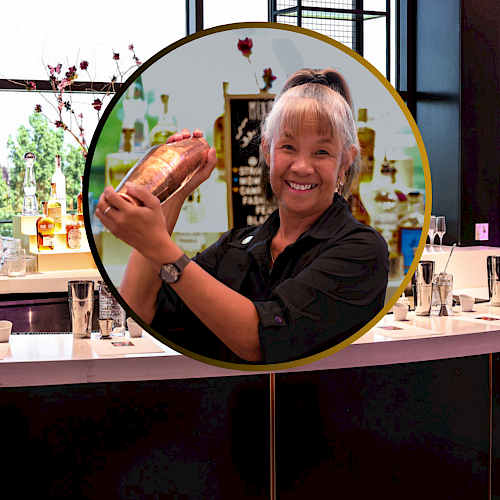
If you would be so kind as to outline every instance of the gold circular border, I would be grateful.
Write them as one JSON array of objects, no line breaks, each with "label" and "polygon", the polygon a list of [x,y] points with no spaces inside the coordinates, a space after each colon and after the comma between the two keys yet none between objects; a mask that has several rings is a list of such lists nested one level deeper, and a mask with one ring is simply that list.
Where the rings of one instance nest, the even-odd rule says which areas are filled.
[{"label": "gold circular border", "polygon": [[[414,119],[400,95],[385,77],[372,65],[357,53],[339,42],[317,32],[300,27],[280,23],[266,22],[246,22],[222,25],[197,32],[173,43],[153,56],[124,83],[122,88],[127,87],[150,66],[173,50],[194,40],[216,33],[233,30],[254,28],[263,29],[275,29],[293,32],[309,36],[329,44],[355,59],[376,77],[380,81],[393,97],[404,114],[411,128],[416,140],[421,157],[424,171],[426,201],[425,205],[424,222],[420,241],[412,263],[406,275],[394,295],[377,315],[366,325],[355,334],[335,346],[320,353],[299,360],[273,364],[249,365],[219,361],[196,354],[168,341],[160,334],[154,330],[132,311],[117,292],[120,302],[125,305],[131,316],[147,331],[158,340],[189,358],[214,366],[233,370],[253,372],[269,372],[298,367],[321,360],[343,349],[361,337],[380,322],[397,301],[407,287],[423,253],[429,228],[432,205],[432,193],[430,167],[423,140]],[[117,290],[111,282],[111,290]],[[101,265],[105,271],[101,260]]]}]

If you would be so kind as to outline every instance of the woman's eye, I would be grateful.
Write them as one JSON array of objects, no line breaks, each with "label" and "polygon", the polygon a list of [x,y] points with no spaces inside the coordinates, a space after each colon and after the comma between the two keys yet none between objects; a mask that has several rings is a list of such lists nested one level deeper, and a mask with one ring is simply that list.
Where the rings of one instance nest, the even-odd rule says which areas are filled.
[{"label": "woman's eye", "polygon": [[291,146],[292,145],[286,144],[281,147],[284,149],[290,149],[290,150],[294,148]]},{"label": "woman's eye", "polygon": [[318,153],[319,154],[326,155],[330,154],[325,150],[318,150],[317,154]]}]

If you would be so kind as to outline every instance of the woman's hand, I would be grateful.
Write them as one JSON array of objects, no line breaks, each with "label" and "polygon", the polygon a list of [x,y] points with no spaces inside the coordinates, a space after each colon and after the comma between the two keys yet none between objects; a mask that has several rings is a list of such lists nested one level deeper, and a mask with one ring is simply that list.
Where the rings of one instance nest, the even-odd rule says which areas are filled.
[{"label": "woman's hand", "polygon": [[154,263],[161,262],[162,258],[158,256],[158,249],[165,249],[172,241],[166,229],[165,219],[158,198],[152,194],[143,186],[126,183],[127,191],[142,202],[144,206],[136,206],[128,201],[122,196],[116,193],[111,186],[106,187],[100,197],[96,209],[96,215],[106,228],[115,236],[134,248],[147,259]]},{"label": "woman's hand", "polygon": [[[191,193],[210,177],[211,174],[217,164],[217,160],[215,152],[215,148],[212,148],[204,152],[201,166],[195,173],[185,186],[174,196],[180,198],[184,201]],[[188,129],[183,129],[179,132],[171,136],[166,140],[166,144],[168,144],[193,137],[196,138],[204,136],[200,129],[195,129],[192,134]]]}]

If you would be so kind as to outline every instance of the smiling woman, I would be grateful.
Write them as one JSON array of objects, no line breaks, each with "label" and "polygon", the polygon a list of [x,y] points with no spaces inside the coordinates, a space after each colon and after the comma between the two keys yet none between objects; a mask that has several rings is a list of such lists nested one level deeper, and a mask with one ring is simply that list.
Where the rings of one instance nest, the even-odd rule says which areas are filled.
[{"label": "smiling woman", "polygon": [[[273,108],[263,125],[262,136],[263,158],[267,165],[264,178],[268,199],[275,198],[278,208],[262,226],[234,228],[190,261],[173,242],[170,236],[185,198],[209,177],[217,162],[214,149],[209,150],[200,168],[184,188],[163,204],[142,186],[127,185],[128,192],[142,201],[143,206],[133,206],[109,187],[105,188],[97,206],[96,215],[111,232],[134,248],[120,287],[120,293],[132,310],[159,333],[181,348],[208,358],[237,363],[281,363],[308,357],[333,347],[352,336],[383,309],[388,273],[388,253],[386,243],[378,232],[354,219],[343,196],[359,172],[359,146],[348,84],[337,70],[303,70],[291,75],[276,98]],[[168,139],[167,143],[189,137],[191,132],[184,130]],[[202,136],[198,129],[193,135]]]}]

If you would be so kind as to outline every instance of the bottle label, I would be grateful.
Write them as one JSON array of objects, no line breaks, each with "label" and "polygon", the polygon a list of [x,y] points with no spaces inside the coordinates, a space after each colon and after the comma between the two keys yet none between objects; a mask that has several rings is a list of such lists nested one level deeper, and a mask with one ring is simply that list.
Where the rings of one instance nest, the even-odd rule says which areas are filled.
[{"label": "bottle label", "polygon": [[62,217],[61,208],[59,207],[49,207],[48,210],[48,216],[52,218],[53,218],[55,223],[62,223]]},{"label": "bottle label", "polygon": [[176,232],[176,240],[179,246],[186,252],[194,252],[201,251],[205,243],[205,233],[201,232]]},{"label": "bottle label", "polygon": [[50,236],[42,236],[42,245],[45,246],[49,247],[50,246],[54,246],[54,236],[52,235],[48,235]]},{"label": "bottle label", "polygon": [[81,246],[81,233],[79,228],[73,228],[68,231],[67,236],[67,243],[69,248],[72,249],[79,249]]},{"label": "bottle label", "polygon": [[372,227],[381,233],[388,245],[390,252],[398,253],[398,213],[387,213],[385,214],[375,214],[372,219]]},{"label": "bottle label", "polygon": [[401,252],[404,257],[404,267],[406,271],[410,268],[421,238],[422,228],[403,228],[403,226],[400,230],[400,242]]},{"label": "bottle label", "polygon": [[53,223],[47,224],[49,223],[44,223],[46,224],[41,224],[39,225],[39,229],[42,230],[53,231],[55,226],[54,225]]}]

